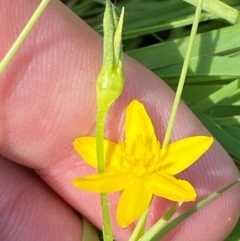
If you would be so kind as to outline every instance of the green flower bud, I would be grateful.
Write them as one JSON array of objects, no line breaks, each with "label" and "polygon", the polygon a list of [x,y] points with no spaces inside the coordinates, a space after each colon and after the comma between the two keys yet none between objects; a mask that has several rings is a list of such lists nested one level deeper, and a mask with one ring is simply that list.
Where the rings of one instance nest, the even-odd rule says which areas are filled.
[{"label": "green flower bud", "polygon": [[122,92],[124,85],[123,61],[122,46],[122,34],[124,11],[123,7],[119,20],[117,19],[114,7],[109,0],[107,0],[103,23],[104,37],[103,65],[99,74],[96,85],[97,101],[99,108],[108,109],[115,100],[119,97]]}]

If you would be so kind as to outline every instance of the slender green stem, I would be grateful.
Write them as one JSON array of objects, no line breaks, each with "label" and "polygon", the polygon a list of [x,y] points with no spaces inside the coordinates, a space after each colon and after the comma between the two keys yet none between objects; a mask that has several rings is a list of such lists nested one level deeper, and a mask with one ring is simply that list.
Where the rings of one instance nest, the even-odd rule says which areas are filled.
[{"label": "slender green stem", "polygon": [[203,2],[205,0],[199,0],[198,3],[195,14],[195,16],[190,36],[189,43],[184,61],[180,77],[179,82],[174,101],[170,116],[169,121],[164,139],[163,143],[163,147],[165,147],[168,145],[171,135],[176,116],[180,101],[185,81],[188,68],[192,50],[195,38],[197,31],[201,13]]},{"label": "slender green stem", "polygon": [[143,236],[146,222],[146,219],[148,214],[149,208],[147,208],[145,212],[142,215],[138,221],[138,222],[132,234],[131,235],[130,239],[127,241],[136,241],[138,240]]},{"label": "slender green stem", "polygon": [[[197,31],[202,9],[203,1],[205,0],[199,0],[198,4],[196,9],[195,16],[190,36],[189,43],[183,65],[182,70],[180,77],[179,82],[174,101],[169,121],[167,128],[165,137],[163,143],[163,147],[167,146],[169,142],[172,131],[176,116],[180,101],[185,81],[191,55],[191,53],[195,38]],[[157,230],[161,230],[175,213],[179,204],[178,205],[173,207],[157,222],[152,231],[153,233]]]},{"label": "slender green stem", "polygon": [[[169,142],[177,112],[182,92],[185,81],[186,76],[190,58],[193,45],[194,41],[197,31],[199,21],[203,2],[203,0],[199,0],[198,5],[196,9],[195,16],[191,32],[190,37],[189,43],[182,70],[181,74],[173,105],[169,121],[167,128],[165,137],[163,143],[163,147],[167,146]],[[152,228],[147,232],[150,233],[154,233],[162,229],[172,216],[173,216],[177,209],[174,205],[154,226],[154,228]],[[144,241],[148,240],[143,237],[139,239]],[[146,219],[146,215],[145,212],[143,218],[145,217]]]},{"label": "slender green stem", "polygon": [[3,72],[13,57],[22,44],[25,39],[34,26],[37,21],[46,7],[50,1],[51,0],[42,0],[41,2],[33,14],[24,28],[16,40],[7,53],[3,59],[0,64],[0,74]]},{"label": "slender green stem", "polygon": [[[166,224],[175,213],[178,209],[179,208],[179,204],[175,204],[174,206],[170,208],[158,222],[148,231],[148,239],[146,240],[149,240],[149,237],[154,237],[155,234],[160,230],[164,228]],[[145,241],[146,241],[145,237],[144,236],[138,240]]]},{"label": "slender green stem", "polygon": [[[97,151],[98,167],[98,171],[99,173],[103,173],[105,172],[104,159],[104,126],[106,117],[108,110],[109,109],[104,106],[100,105],[99,104],[97,112],[96,129],[96,145]],[[108,200],[108,195],[105,193],[101,193],[102,214],[103,216],[103,233],[104,241],[111,241],[113,240],[112,236],[111,223],[109,207]]]}]

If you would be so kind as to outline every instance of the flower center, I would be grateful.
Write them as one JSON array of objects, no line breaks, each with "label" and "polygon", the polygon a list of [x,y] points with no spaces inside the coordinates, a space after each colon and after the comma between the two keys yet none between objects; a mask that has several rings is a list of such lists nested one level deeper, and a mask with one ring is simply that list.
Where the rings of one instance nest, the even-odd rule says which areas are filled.
[{"label": "flower center", "polygon": [[126,169],[131,171],[133,175],[137,178],[146,178],[154,172],[156,171],[157,165],[159,163],[160,159],[160,145],[158,141],[154,142],[150,139],[148,143],[143,141],[141,136],[138,136],[138,138],[136,138],[136,142],[134,144],[131,148],[126,148],[126,147],[125,143],[119,143],[122,147],[125,154],[122,160],[122,168],[126,170]]}]

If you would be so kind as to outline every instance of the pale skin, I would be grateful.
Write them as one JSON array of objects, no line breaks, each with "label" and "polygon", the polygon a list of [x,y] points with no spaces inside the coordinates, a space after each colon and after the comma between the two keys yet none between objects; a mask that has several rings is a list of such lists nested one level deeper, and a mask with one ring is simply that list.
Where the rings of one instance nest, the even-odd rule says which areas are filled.
[{"label": "pale skin", "polygon": [[[0,201],[0,240],[34,240],[34,236],[41,240],[63,240],[76,241],[81,240],[82,233],[81,218],[75,211],[83,214],[98,227],[102,227],[99,195],[80,191],[71,184],[73,178],[93,173],[94,169],[88,166],[73,149],[73,140],[77,137],[95,134],[96,99],[95,94],[95,82],[102,63],[102,38],[59,2],[53,0],[50,4],[21,48],[8,67],[0,77],[0,152],[2,156],[0,162]],[[145,104],[147,110],[153,120],[158,138],[162,143],[174,95],[167,85],[148,70],[127,56],[125,62],[126,83],[123,93],[110,112],[106,127],[106,138],[117,141],[123,137],[124,109],[132,99],[137,99]],[[235,187],[192,217],[191,217],[165,240],[204,240],[221,241],[227,236],[237,221],[240,211],[239,201],[240,197],[239,188]],[[239,174],[231,159],[221,146],[216,141],[212,148],[193,166],[178,176],[189,181],[197,188],[199,200],[238,178]],[[0,0],[1,33],[0,56],[1,60],[39,3],[39,0],[16,0],[8,1]],[[172,137],[173,140],[195,135],[209,135],[208,132],[185,105],[181,103]],[[123,230],[115,222],[115,210],[119,195],[111,193],[110,198],[114,237],[119,241],[127,240],[133,227]],[[149,216],[148,227],[162,215],[170,205],[169,201],[155,198]],[[192,202],[182,207],[186,210]]]}]

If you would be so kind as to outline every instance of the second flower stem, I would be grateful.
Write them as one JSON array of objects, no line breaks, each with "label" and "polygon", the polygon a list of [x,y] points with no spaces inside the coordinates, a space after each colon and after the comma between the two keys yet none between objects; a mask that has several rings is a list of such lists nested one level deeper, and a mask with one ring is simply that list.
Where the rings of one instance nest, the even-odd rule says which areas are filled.
[{"label": "second flower stem", "polygon": [[205,0],[199,0],[198,3],[196,10],[195,15],[194,21],[192,27],[188,46],[181,73],[174,101],[169,120],[166,132],[162,146],[162,148],[166,147],[169,143],[173,128],[176,116],[180,101],[185,81],[188,69],[190,59],[193,46],[198,27],[199,21],[200,19],[203,2]]}]

